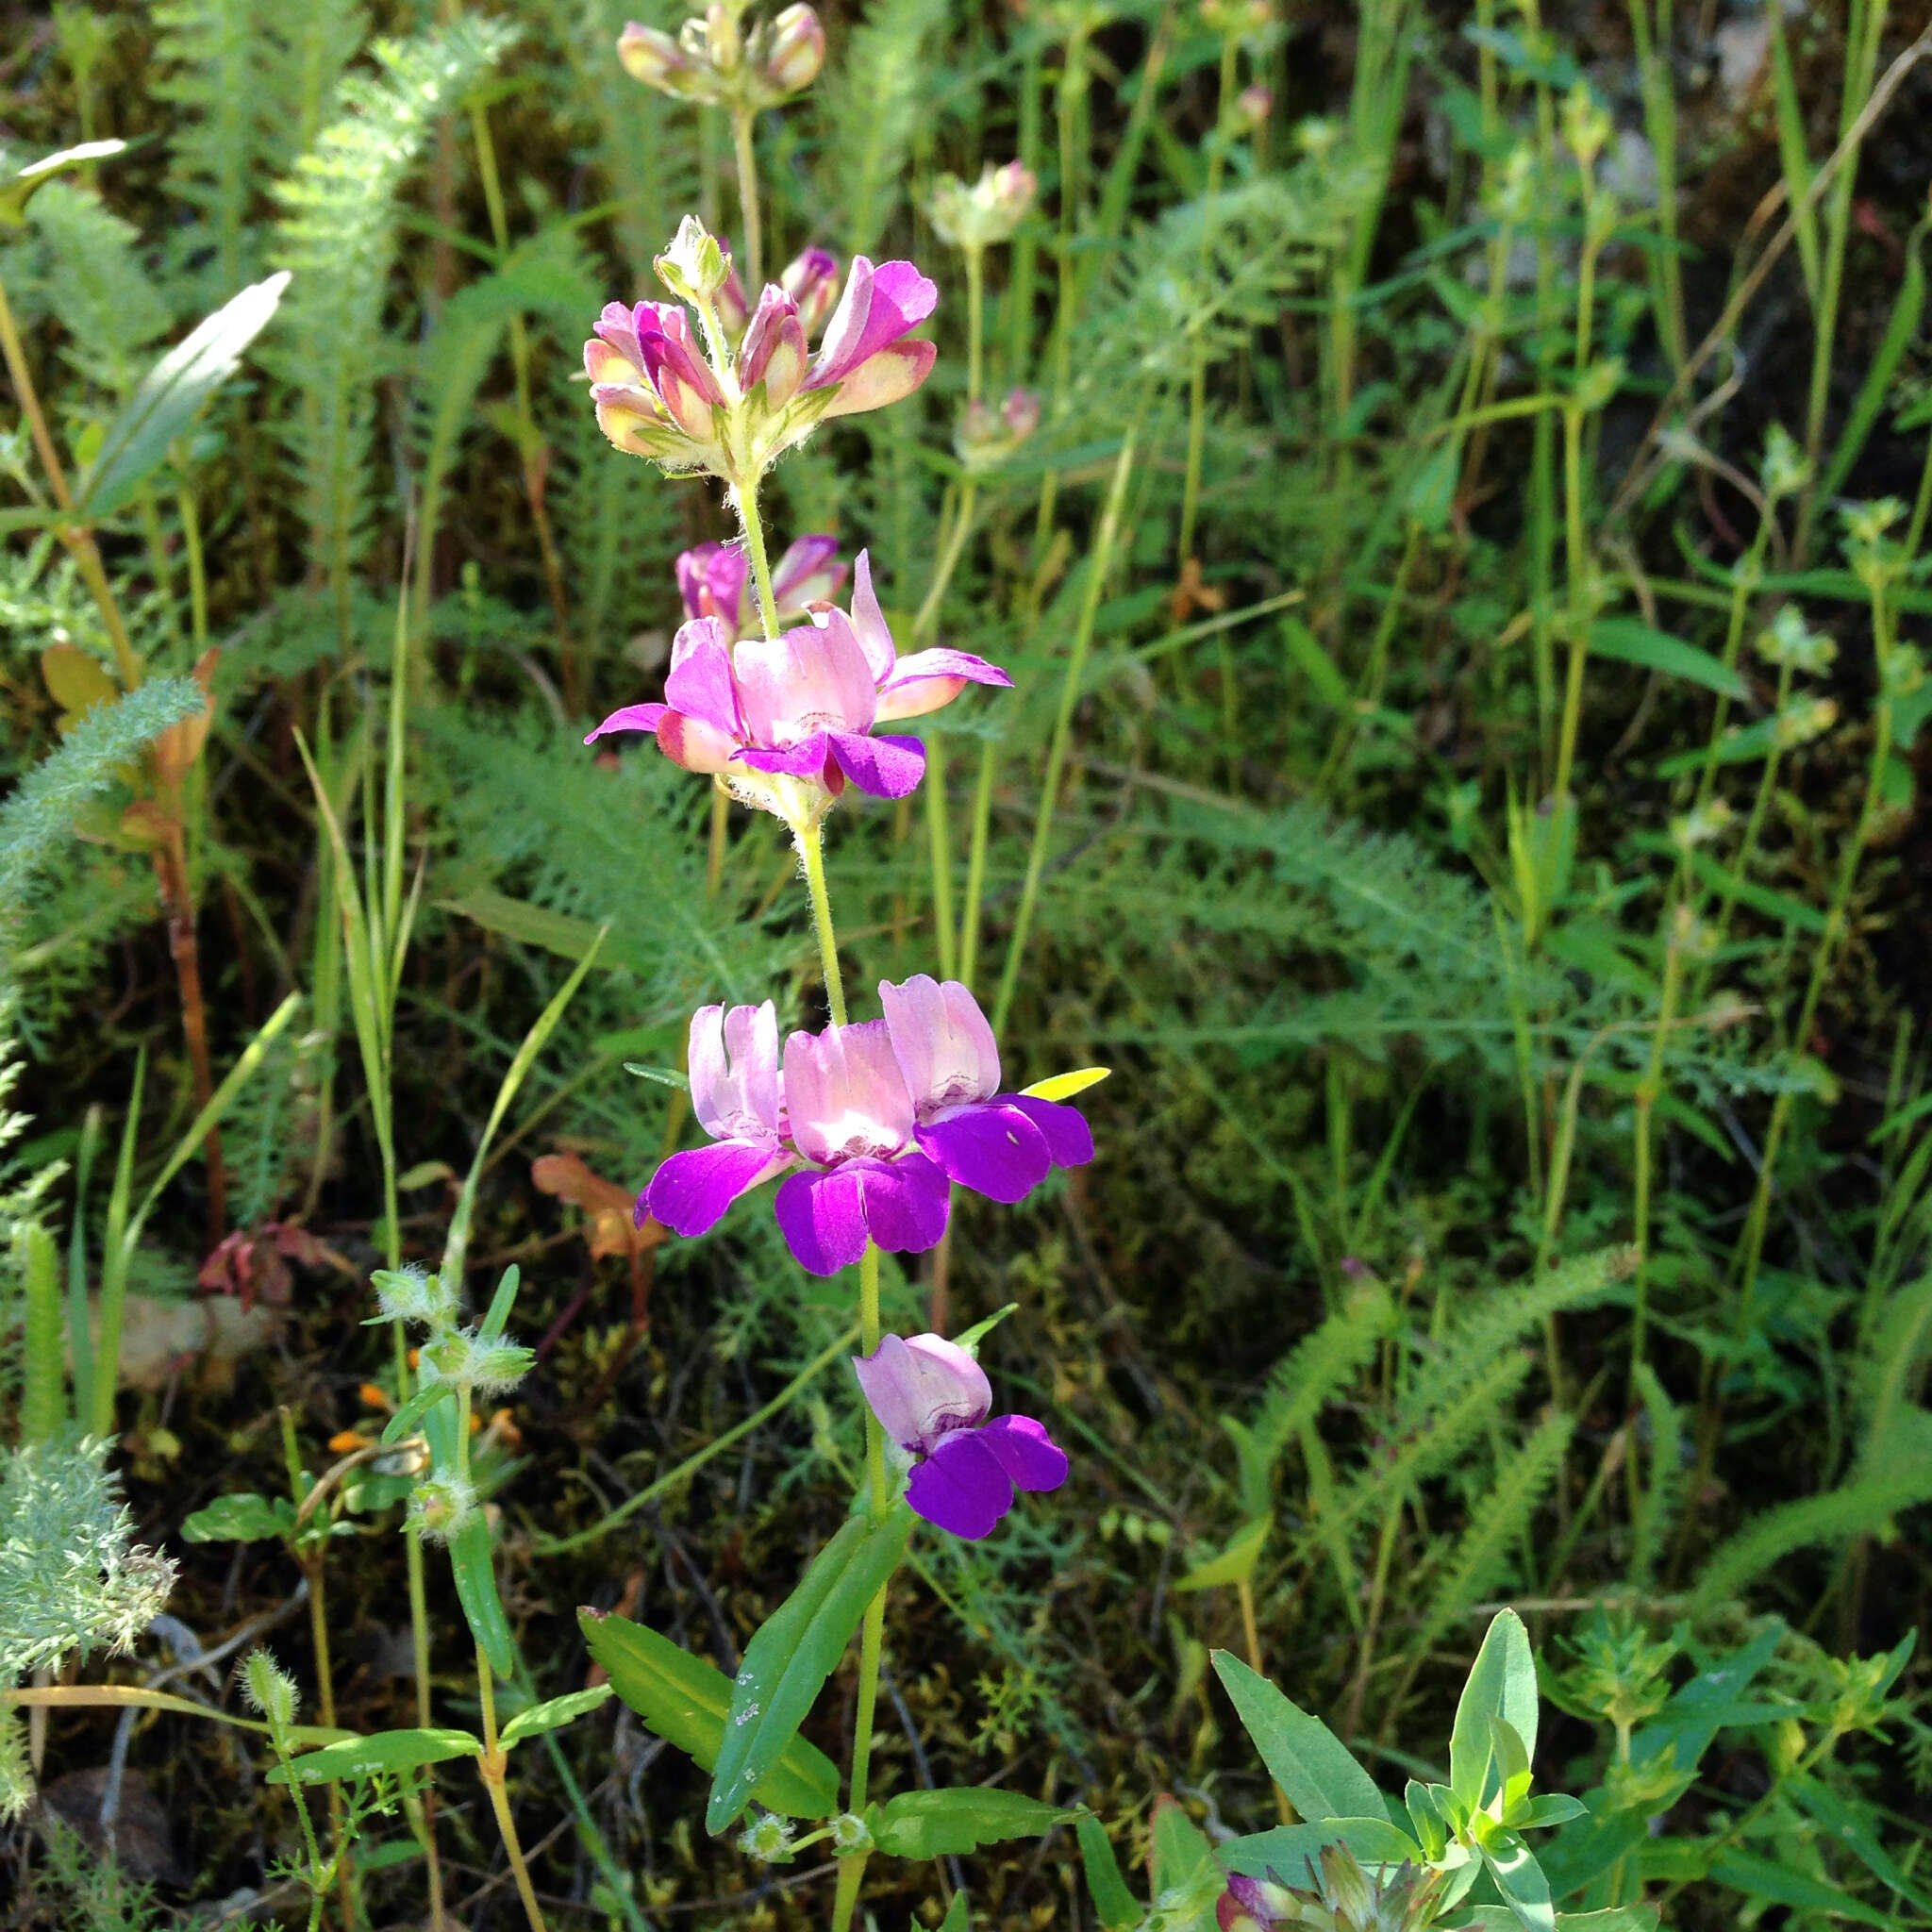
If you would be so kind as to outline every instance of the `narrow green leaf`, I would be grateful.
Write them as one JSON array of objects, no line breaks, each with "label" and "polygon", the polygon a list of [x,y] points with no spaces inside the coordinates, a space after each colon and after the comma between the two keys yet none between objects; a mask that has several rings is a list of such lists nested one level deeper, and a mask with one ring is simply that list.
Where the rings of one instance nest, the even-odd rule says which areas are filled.
[{"label": "narrow green leaf", "polygon": [[1304,674],[1318,697],[1333,709],[1345,712],[1353,707],[1353,692],[1344,675],[1307,624],[1292,614],[1283,619],[1282,637],[1291,661]]},{"label": "narrow green leaf", "polygon": [[1167,1932],[1203,1932],[1214,1923],[1217,1902],[1225,1889],[1224,1872],[1206,1839],[1172,1795],[1162,1794],[1156,1803],[1149,1854],[1154,1896],[1153,1910]]},{"label": "narrow green leaf", "polygon": [[1887,1928],[1897,1928],[1898,1918],[1860,1902],[1842,1888],[1812,1877],[1787,1865],[1734,1847],[1722,1853],[1710,1866],[1709,1876],[1739,1891],[1751,1900]]},{"label": "narrow green leaf", "polygon": [[1521,1740],[1527,1758],[1533,1758],[1538,1726],[1538,1690],[1534,1665],[1525,1629],[1514,1610],[1504,1609],[1492,1620],[1460,1696],[1452,1732],[1450,1785],[1458,1799],[1472,1808],[1481,1804],[1491,1753],[1489,1719],[1498,1716],[1512,1726]]},{"label": "narrow green leaf", "polygon": [[1276,1688],[1227,1651],[1214,1651],[1211,1662],[1242,1724],[1274,1780],[1306,1822],[1318,1823],[1328,1819],[1386,1816],[1382,1796],[1374,1781],[1320,1720],[1302,1711]]},{"label": "narrow green leaf", "polygon": [[[593,1658],[605,1668],[617,1693],[652,1730],[709,1772],[717,1760],[731,1703],[731,1682],[723,1673],[648,1628],[621,1616],[584,1608],[578,1611],[579,1625]],[[816,1820],[831,1816],[839,1807],[840,1776],[834,1764],[809,1741],[795,1737],[751,1793],[758,1804],[784,1816]]]},{"label": "narrow green leaf", "polygon": [[956,1891],[938,1932],[969,1932],[970,1924],[969,1911],[966,1892],[962,1890]]},{"label": "narrow green leaf", "polygon": [[449,1552],[459,1602],[472,1633],[498,1675],[508,1681],[515,1675],[515,1647],[494,1578],[490,1532],[486,1518],[479,1509],[449,1540]]},{"label": "narrow green leaf", "polygon": [[970,1853],[988,1843],[1041,1835],[1076,1815],[1073,1811],[1018,1792],[998,1789],[970,1787],[912,1790],[897,1795],[886,1804],[873,1831],[877,1848],[891,1856],[919,1859]]},{"label": "narrow green leaf", "polygon": [[1075,1827],[1087,1886],[1097,1916],[1106,1932],[1132,1932],[1144,1916],[1139,1904],[1127,1885],[1105,1828],[1098,1818],[1089,1814],[1079,1817]]},{"label": "narrow green leaf", "polygon": [[[334,1743],[291,1760],[294,1782],[308,1785],[391,1774],[465,1757],[481,1757],[482,1741],[470,1733],[448,1728],[397,1729]],[[279,1765],[267,1772],[267,1782],[283,1785],[290,1781]]]},{"label": "narrow green leaf", "polygon": [[879,1521],[852,1517],[815,1557],[794,1592],[754,1635],[732,1690],[731,1707],[718,1757],[706,1818],[707,1829],[715,1835],[728,1829],[743,1810],[758,1782],[778,1762],[857,1629],[867,1605],[884,1585],[903,1555],[913,1517],[901,1502]]},{"label": "narrow green leaf", "polygon": [[520,1283],[520,1268],[512,1262],[506,1269],[479,1330],[482,1340],[491,1341],[500,1339],[504,1332]]},{"label": "narrow green leaf", "polygon": [[492,932],[575,961],[585,959],[595,944],[600,929],[589,921],[544,909],[491,891],[478,891],[459,898],[436,901],[439,909],[454,912]]},{"label": "narrow green leaf", "polygon": [[75,513],[88,520],[108,517],[133,500],[142,482],[165,458],[170,442],[186,428],[202,405],[233,373],[245,350],[270,321],[291,278],[286,270],[244,290],[208,317],[155,366],[107,430],[99,451],[76,491]]},{"label": "narrow green leaf", "polygon": [[1747,698],[1749,691],[1741,676],[1712,654],[1634,619],[1610,617],[1595,620],[1589,629],[1591,655],[1615,659],[1691,682],[1735,699]]},{"label": "narrow green leaf", "polygon": [[1853,1805],[1820,1780],[1808,1776],[1788,1778],[1785,1787],[1823,1830],[1853,1853],[1882,1885],[1908,1902],[1922,1914],[1932,1916],[1932,1889],[1918,1883],[1890,1857],[1879,1840],[1867,1813]]},{"label": "narrow green leaf", "polygon": [[1484,1864],[1525,1932],[1555,1932],[1555,1916],[1548,1883],[1532,1851],[1514,1833],[1504,1833],[1495,1844],[1483,1848]]},{"label": "narrow green leaf", "polygon": [[1219,1857],[1227,1869],[1246,1875],[1265,1876],[1272,1868],[1288,1874],[1301,1871],[1306,1860],[1316,1858],[1327,1845],[1343,1844],[1364,1864],[1423,1862],[1423,1847],[1384,1817],[1332,1818],[1317,1823],[1282,1826],[1228,1840],[1219,1848]]},{"label": "narrow green leaf", "polygon": [[611,1683],[606,1682],[581,1691],[567,1694],[543,1702],[519,1713],[505,1725],[499,1737],[499,1744],[506,1750],[532,1735],[563,1727],[581,1716],[599,1707],[614,1694]]},{"label": "narrow green leaf", "polygon": [[391,1414],[380,1435],[380,1442],[385,1445],[399,1441],[415,1431],[417,1425],[436,1405],[454,1394],[454,1385],[440,1380],[425,1384]]}]

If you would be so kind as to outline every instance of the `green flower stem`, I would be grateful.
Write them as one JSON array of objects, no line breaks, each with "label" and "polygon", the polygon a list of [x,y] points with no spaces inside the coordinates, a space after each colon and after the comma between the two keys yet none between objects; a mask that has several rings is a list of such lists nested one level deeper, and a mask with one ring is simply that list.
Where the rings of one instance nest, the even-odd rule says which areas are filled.
[{"label": "green flower stem", "polygon": [[961,909],[958,952],[958,978],[971,989],[976,969],[993,784],[996,774],[998,742],[990,737],[983,741],[974,797],[964,902]]},{"label": "green flower stem", "polygon": [[778,636],[774,600],[763,530],[757,504],[757,482],[734,485],[732,493],[744,529],[748,554],[751,561],[764,637],[769,641]]},{"label": "green flower stem", "polygon": [[[1183,566],[1193,555],[1204,457],[1207,358],[1205,350],[1197,346],[1191,373],[1185,478],[1176,556]],[[1219,193],[1224,166],[1226,141],[1238,75],[1239,36],[1230,33],[1224,37],[1221,53],[1216,128],[1208,158],[1205,201],[1211,203]],[[1204,230],[1199,265],[1204,276],[1208,265],[1208,241]]]},{"label": "green flower stem", "polygon": [[755,307],[763,287],[762,261],[762,243],[754,141],[754,113],[741,108],[733,110],[731,118],[741,207],[745,240],[746,292]]},{"label": "green flower stem", "polygon": [[1569,571],[1569,656],[1552,795],[1557,812],[1571,810],[1570,785],[1581,713],[1584,671],[1589,652],[1589,563],[1583,528],[1581,441],[1582,410],[1574,401],[1563,408],[1565,492]]},{"label": "green flower stem", "polygon": [[965,251],[968,286],[968,321],[969,341],[967,399],[970,406],[979,400],[982,387],[984,344],[984,247],[971,244]]},{"label": "green flower stem", "polygon": [[793,824],[794,841],[801,859],[809,896],[830,1016],[834,1024],[845,1025],[847,1012],[824,870],[822,823],[816,821]]},{"label": "green flower stem", "polygon": [[476,1671],[485,1748],[479,1766],[521,1900],[532,1932],[548,1932],[520,1843],[507,1792],[506,1774],[507,1755],[499,1742],[494,1709],[492,1667],[479,1641],[476,1647]]},{"label": "green flower stem", "polygon": [[1129,427],[1117,458],[1090,563],[1079,616],[1069,655],[1017,916],[1001,977],[991,1024],[996,1036],[1002,1028],[1012,1003],[1036,907],[1059,786],[1071,736],[1072,722],[1102,591],[1118,533],[1126,488],[1132,470],[1140,424],[1138,416]]},{"label": "green flower stem", "polygon": [[[1820,1001],[1845,930],[1849,901],[1865,849],[1877,820],[1884,777],[1892,744],[1893,703],[1887,684],[1893,640],[1893,618],[1882,588],[1874,586],[1871,594],[1874,638],[1879,682],[1872,753],[1860,812],[1845,848],[1824,928],[1814,951],[1811,974],[1790,1040],[1795,1052],[1804,1052]],[[1792,1094],[1781,1091],[1774,1104],[1760,1161],[1757,1188],[1739,1252],[1742,1278],[1735,1331],[1740,1339],[1749,1332],[1777,1155],[1791,1108]]]},{"label": "green flower stem", "polygon": [[[1665,1041],[1673,1026],[1683,980],[1683,956],[1693,922],[1690,909],[1679,901],[1666,908],[1666,960],[1660,1004],[1644,1076],[1635,1094],[1635,1198],[1633,1209],[1633,1240],[1636,1250],[1629,1373],[1629,1401],[1637,1401],[1636,1371],[1644,1358],[1649,1266],[1652,1163],[1652,1114],[1661,1091],[1661,1070]],[[1631,1480],[1635,1484],[1637,1458],[1633,1452],[1629,1457]]]},{"label": "green flower stem", "polygon": [[952,857],[946,785],[946,754],[943,737],[936,732],[925,741],[926,763],[923,786],[925,795],[928,834],[934,934],[941,979],[956,977],[955,935],[951,892]]},{"label": "green flower stem", "polygon": [[[952,860],[944,741],[936,731],[926,741],[927,769],[924,786],[928,824],[935,938],[942,977],[954,977],[955,963],[951,881]],[[930,641],[945,592],[968,541],[976,506],[977,482],[970,476],[962,486],[958,506],[932,579],[914,622],[915,649]],[[968,260],[977,262],[976,252]]]}]

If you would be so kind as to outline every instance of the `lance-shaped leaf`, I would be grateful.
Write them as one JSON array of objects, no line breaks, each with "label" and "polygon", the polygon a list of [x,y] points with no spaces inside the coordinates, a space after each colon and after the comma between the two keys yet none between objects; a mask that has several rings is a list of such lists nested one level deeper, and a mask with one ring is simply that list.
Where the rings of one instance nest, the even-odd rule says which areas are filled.
[{"label": "lance-shaped leaf", "polygon": [[201,324],[150,371],[133,396],[108,426],[76,493],[75,514],[85,520],[109,516],[133,499],[142,482],[163,460],[170,443],[186,427],[206,400],[232,375],[245,350],[271,319],[291,277],[286,270],[242,291]]},{"label": "lance-shaped leaf", "polygon": [[[593,1658],[607,1671],[617,1693],[651,1730],[708,1771],[716,1765],[731,1705],[732,1684],[719,1670],[648,1628],[622,1616],[585,1608],[578,1610],[579,1625]],[[761,1807],[785,1816],[816,1820],[831,1816],[839,1807],[839,1774],[831,1760],[808,1740],[794,1737],[751,1794]]]},{"label": "lance-shaped leaf", "polygon": [[1452,1730],[1450,1784],[1457,1797],[1471,1809],[1482,1805],[1492,1749],[1490,1718],[1498,1717],[1512,1727],[1522,1744],[1525,1762],[1534,1757],[1539,1714],[1537,1676],[1524,1625],[1513,1610],[1504,1609],[1492,1620],[1461,1694]]},{"label": "lance-shaped leaf", "polygon": [[1073,1811],[1012,1790],[982,1788],[955,1788],[906,1791],[890,1800],[872,1824],[875,1848],[891,1856],[919,1859],[970,1853],[988,1843],[1041,1835],[1076,1815]]},{"label": "lance-shaped leaf", "polygon": [[519,1713],[506,1724],[499,1736],[499,1744],[507,1750],[529,1736],[563,1727],[579,1716],[600,1707],[613,1693],[612,1685],[606,1683],[542,1702]]},{"label": "lance-shaped leaf", "polygon": [[705,1824],[713,1835],[724,1831],[739,1818],[758,1780],[780,1759],[857,1629],[867,1606],[884,1585],[903,1555],[913,1518],[902,1502],[881,1519],[850,1518],[812,1562],[795,1591],[754,1635],[733,1686],[731,1707],[714,1774]]},{"label": "lance-shaped leaf", "polygon": [[1303,1711],[1267,1680],[1227,1651],[1215,1651],[1211,1661],[1242,1724],[1275,1781],[1303,1818],[1312,1823],[1333,1818],[1386,1819],[1387,1811],[1377,1785],[1320,1720]]},{"label": "lance-shaped leaf", "polygon": [[[389,1731],[334,1743],[292,1760],[294,1782],[313,1784],[394,1774],[463,1757],[481,1757],[482,1741],[471,1733],[446,1728],[413,1728]],[[278,1764],[266,1774],[270,1784],[287,1784],[289,1777]]]},{"label": "lance-shaped leaf", "polygon": [[1077,1820],[1076,1832],[1089,1890],[1097,1916],[1106,1932],[1130,1932],[1145,1915],[1126,1882],[1105,1829],[1098,1819],[1088,1813]]}]

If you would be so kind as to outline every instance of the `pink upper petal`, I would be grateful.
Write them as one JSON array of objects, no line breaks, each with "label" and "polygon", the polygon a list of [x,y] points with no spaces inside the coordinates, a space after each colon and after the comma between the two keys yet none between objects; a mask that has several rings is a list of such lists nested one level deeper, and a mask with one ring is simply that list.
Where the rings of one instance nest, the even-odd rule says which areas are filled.
[{"label": "pink upper petal", "polygon": [[708,1006],[697,1010],[690,1024],[688,1062],[693,1112],[706,1131],[718,1141],[731,1139],[777,1145],[781,1123],[779,1047],[774,1006],[768,1000],[758,1006]]},{"label": "pink upper petal", "polygon": [[748,564],[744,552],[735,545],[709,541],[680,554],[675,568],[689,617],[717,616],[724,621],[734,640],[742,627]]},{"label": "pink upper petal", "polygon": [[896,662],[896,648],[874,588],[867,551],[861,550],[856,561],[854,588],[851,603],[851,623],[861,645],[875,684],[882,687],[889,682]]},{"label": "pink upper petal", "polygon": [[784,1049],[784,1091],[792,1141],[806,1158],[825,1166],[863,1157],[889,1158],[909,1146],[914,1133],[913,1108],[883,1020],[826,1028],[819,1034],[791,1033]]},{"label": "pink upper petal", "polygon": [[855,256],[841,299],[826,328],[806,387],[816,390],[841,381],[870,358],[899,341],[908,330],[932,313],[938,300],[937,287],[908,261],[891,261],[875,268],[866,257]]},{"label": "pink upper petal", "polygon": [[937,982],[929,975],[917,974],[899,985],[882,980],[878,988],[891,1049],[922,1124],[937,1118],[946,1108],[990,1099],[1000,1087],[1000,1059],[992,1030],[970,990],[958,981]]},{"label": "pink upper petal", "polygon": [[901,658],[880,686],[877,715],[880,720],[924,715],[950,702],[968,681],[1010,689],[1011,679],[1002,669],[974,655],[939,646]]},{"label": "pink upper petal", "polygon": [[744,722],[753,743],[784,747],[822,731],[866,732],[874,721],[876,690],[861,646],[843,614],[833,610],[824,625],[800,625],[773,640],[753,639],[739,642],[732,658]]},{"label": "pink upper petal", "polygon": [[656,702],[624,707],[607,716],[583,741],[587,745],[604,735],[632,731],[656,731],[666,712],[666,707]]},{"label": "pink upper petal", "polygon": [[991,1385],[976,1360],[959,1345],[929,1333],[907,1339],[887,1334],[872,1356],[854,1358],[853,1365],[863,1393],[889,1438],[909,1454],[929,1454],[942,1436],[956,1428],[977,1424],[991,1409]]},{"label": "pink upper petal", "polygon": [[713,616],[694,619],[680,627],[674,640],[665,690],[667,702],[675,710],[734,739],[744,735],[741,708],[733,679],[730,629],[723,619]]}]

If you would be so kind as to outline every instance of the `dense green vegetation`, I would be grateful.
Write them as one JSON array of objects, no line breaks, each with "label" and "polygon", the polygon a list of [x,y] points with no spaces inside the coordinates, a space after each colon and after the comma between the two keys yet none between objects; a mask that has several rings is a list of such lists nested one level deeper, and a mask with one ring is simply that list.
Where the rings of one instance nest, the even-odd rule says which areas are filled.
[{"label": "dense green vegetation", "polygon": [[[1011,11],[883,0],[810,14],[628,21],[621,0],[164,0],[8,12],[0,44],[0,1836],[13,1927],[770,1924],[1236,1926],[1915,1926],[1932,1920],[1927,1508],[1932,1503],[1932,1125],[1922,855],[1932,461],[1924,324],[1932,27],[1871,0],[1810,10],[1270,6],[1269,0],[1035,0]],[[823,1274],[762,1191],[689,1240],[631,1207],[667,1158],[714,1139],[692,1011],[774,1002],[778,1035],[878,1015],[877,986],[926,974],[971,987],[998,1038],[1005,1093],[1061,1075],[1095,1142],[1006,1206],[955,1184],[946,1233]],[[688,661],[681,554],[742,540],[731,634],[800,624],[780,554],[824,532],[856,625],[861,550],[899,651],[965,651],[1011,676],[879,727],[833,782],[731,767],[738,801],[638,736],[584,737]],[[1038,1419],[1072,1467],[976,1541],[911,1520],[848,1358],[918,1330],[973,1335],[998,1409]],[[938,285],[869,368],[834,369],[824,312],[857,256]],[[600,310],[669,293],[722,397],[666,423],[652,341],[582,355]],[[783,269],[819,359],[758,389],[706,233],[731,248],[747,307]]]}]

